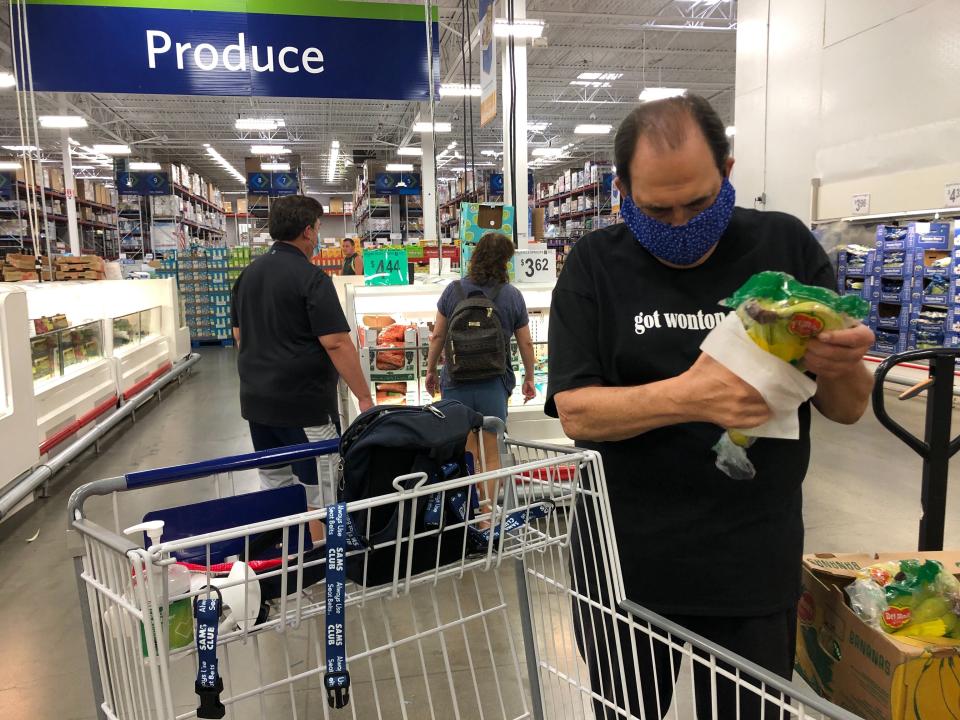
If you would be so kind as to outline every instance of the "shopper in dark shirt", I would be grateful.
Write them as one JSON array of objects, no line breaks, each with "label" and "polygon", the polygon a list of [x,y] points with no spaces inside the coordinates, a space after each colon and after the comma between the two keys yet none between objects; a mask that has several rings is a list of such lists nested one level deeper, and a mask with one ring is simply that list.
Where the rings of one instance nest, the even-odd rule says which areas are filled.
[{"label": "shopper in dark shirt", "polygon": [[360,257],[356,252],[354,239],[346,238],[343,241],[343,248],[344,256],[342,274],[348,276],[362,275],[362,265],[360,262]]},{"label": "shopper in dark shirt", "polygon": [[[754,273],[770,269],[790,273],[803,283],[836,287],[828,258],[802,222],[785,214],[734,208],[734,193],[728,179],[733,164],[722,121],[703,98],[688,96],[642,105],[622,123],[614,144],[624,223],[591,233],[575,244],[554,290],[549,327],[550,367],[547,412],[560,418],[566,433],[581,446],[598,450],[604,463],[627,597],[785,677],[791,678],[804,530],[801,489],[810,455],[810,403],[799,407],[800,440],[758,439],[749,452],[757,471],[754,480],[732,480],[716,468],[713,447],[723,428],[751,428],[766,422],[771,412],[758,392],[699,350],[700,343],[727,309],[718,305]],[[824,334],[810,343],[805,365],[818,381],[812,404],[827,418],[842,423],[855,423],[865,411],[873,382],[861,359],[874,340],[871,330],[861,326]],[[636,715],[641,694],[647,718],[658,718],[670,708],[674,674],[667,649],[651,653],[649,637],[637,638],[637,666],[643,691],[637,691],[632,660],[624,659],[627,682],[618,681],[619,660],[608,627],[598,617],[596,630],[578,633],[596,691],[621,704],[629,697]],[[757,695],[741,691],[739,716],[733,684],[718,677],[719,717],[759,718]],[[710,718],[710,675],[700,668],[695,677],[699,718]],[[592,593],[604,583],[582,574],[575,581]],[[584,528],[576,534],[577,545],[594,542]],[[581,608],[574,614],[578,625],[591,616]],[[596,702],[597,718],[614,717]]]},{"label": "shopper in dark shirt", "polygon": [[[342,377],[359,401],[361,411],[373,406],[372,399],[360,367],[358,353],[331,279],[310,261],[317,243],[322,207],[318,201],[301,195],[277,199],[270,210],[269,231],[275,242],[269,253],[253,262],[238,278],[232,292],[233,335],[238,346],[241,412],[249,424],[254,448],[259,451],[312,441],[335,438],[339,435],[338,377]],[[298,481],[305,486],[310,508],[334,502],[332,473],[324,472],[320,478],[315,461],[305,461],[289,466],[260,470],[262,488],[278,487]],[[335,466],[325,459],[319,466],[323,469]]]}]

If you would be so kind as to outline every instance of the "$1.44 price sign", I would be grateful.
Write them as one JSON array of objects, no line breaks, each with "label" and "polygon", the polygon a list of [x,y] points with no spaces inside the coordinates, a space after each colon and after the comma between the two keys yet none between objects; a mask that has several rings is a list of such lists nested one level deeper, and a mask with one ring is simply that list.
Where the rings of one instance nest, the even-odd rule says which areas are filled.
[{"label": "$1.44 price sign", "polygon": [[384,249],[380,250],[365,250],[363,254],[364,284],[372,286],[399,285],[405,285],[409,283],[407,250],[402,249]]},{"label": "$1.44 price sign", "polygon": [[946,185],[945,186],[945,207],[960,207],[960,183],[951,183]]},{"label": "$1.44 price sign", "polygon": [[554,282],[556,278],[556,252],[552,249],[542,249],[531,250],[518,250],[515,255],[515,282],[520,283],[537,283]]}]

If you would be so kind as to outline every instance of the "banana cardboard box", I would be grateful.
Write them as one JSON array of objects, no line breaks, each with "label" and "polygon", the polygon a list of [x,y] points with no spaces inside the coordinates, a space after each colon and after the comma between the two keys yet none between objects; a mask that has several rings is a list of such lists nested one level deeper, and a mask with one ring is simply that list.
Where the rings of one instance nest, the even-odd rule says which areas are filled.
[{"label": "banana cardboard box", "polygon": [[796,670],[820,695],[868,720],[950,720],[960,717],[960,641],[943,638],[931,641],[894,637],[865,623],[849,606],[844,589],[861,569],[879,562],[913,558],[937,560],[954,575],[960,575],[960,551],[864,554],[814,554],[803,556],[802,593],[799,604]]}]

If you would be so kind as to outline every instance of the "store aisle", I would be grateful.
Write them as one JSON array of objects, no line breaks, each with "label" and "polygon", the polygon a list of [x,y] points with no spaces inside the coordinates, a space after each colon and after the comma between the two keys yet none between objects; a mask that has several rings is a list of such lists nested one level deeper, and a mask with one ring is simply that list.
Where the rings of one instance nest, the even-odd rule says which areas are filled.
[{"label": "store aisle", "polygon": [[[71,559],[65,545],[66,501],[73,488],[84,482],[133,470],[215,457],[250,450],[246,427],[239,415],[233,350],[209,349],[182,386],[168,392],[163,402],[138,413],[138,422],[103,446],[103,455],[86,458],[55,479],[50,498],[36,503],[0,527],[0,702],[4,717],[40,720],[86,720],[95,716]],[[822,421],[815,422],[813,459],[806,485],[807,551],[840,551],[901,550],[915,547],[919,512],[920,462],[909,450],[884,431],[871,416],[852,428],[840,428]],[[915,430],[922,422],[922,402],[899,403],[890,399],[905,425]],[[149,509],[160,496],[168,505],[185,501],[188,487],[156,491],[155,497],[145,496],[137,514]],[[960,547],[960,521],[948,526],[947,546]],[[954,487],[947,518],[960,518],[960,491]],[[39,530],[39,537],[32,543],[25,542]],[[952,474],[955,486],[960,474]]]}]

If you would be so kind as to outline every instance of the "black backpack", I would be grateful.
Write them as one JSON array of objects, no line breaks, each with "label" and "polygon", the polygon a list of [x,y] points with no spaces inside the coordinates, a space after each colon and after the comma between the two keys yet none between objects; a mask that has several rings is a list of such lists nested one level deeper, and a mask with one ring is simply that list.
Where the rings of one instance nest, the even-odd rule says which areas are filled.
[{"label": "black backpack", "polygon": [[506,345],[501,317],[495,302],[504,285],[497,286],[490,298],[480,291],[474,291],[467,297],[461,282],[457,280],[456,286],[460,299],[449,318],[445,342],[444,363],[451,378],[457,382],[477,381],[502,375],[507,371]]},{"label": "black backpack", "polygon": [[[342,470],[338,488],[338,502],[348,502],[396,493],[393,482],[398,476],[422,472],[426,474],[430,482],[468,476],[473,469],[467,466],[465,448],[468,435],[482,427],[484,417],[456,400],[442,400],[435,404],[422,407],[379,406],[362,413],[343,434],[340,449]],[[353,530],[368,550],[347,561],[347,576],[359,584],[374,586],[393,581],[395,550],[400,511],[398,502],[386,506],[352,514],[350,518]],[[463,552],[465,527],[456,530],[433,533],[414,542],[411,574],[415,574],[459,559]],[[416,501],[416,514],[414,518],[414,501],[404,502],[402,536],[408,535],[412,519],[417,533],[446,525],[449,507],[441,508],[437,517],[427,519],[428,503],[426,497]],[[405,543],[401,550],[400,574],[405,577],[410,547]],[[417,483],[412,478],[404,483],[408,490]],[[378,550],[377,545],[390,543]]]}]

